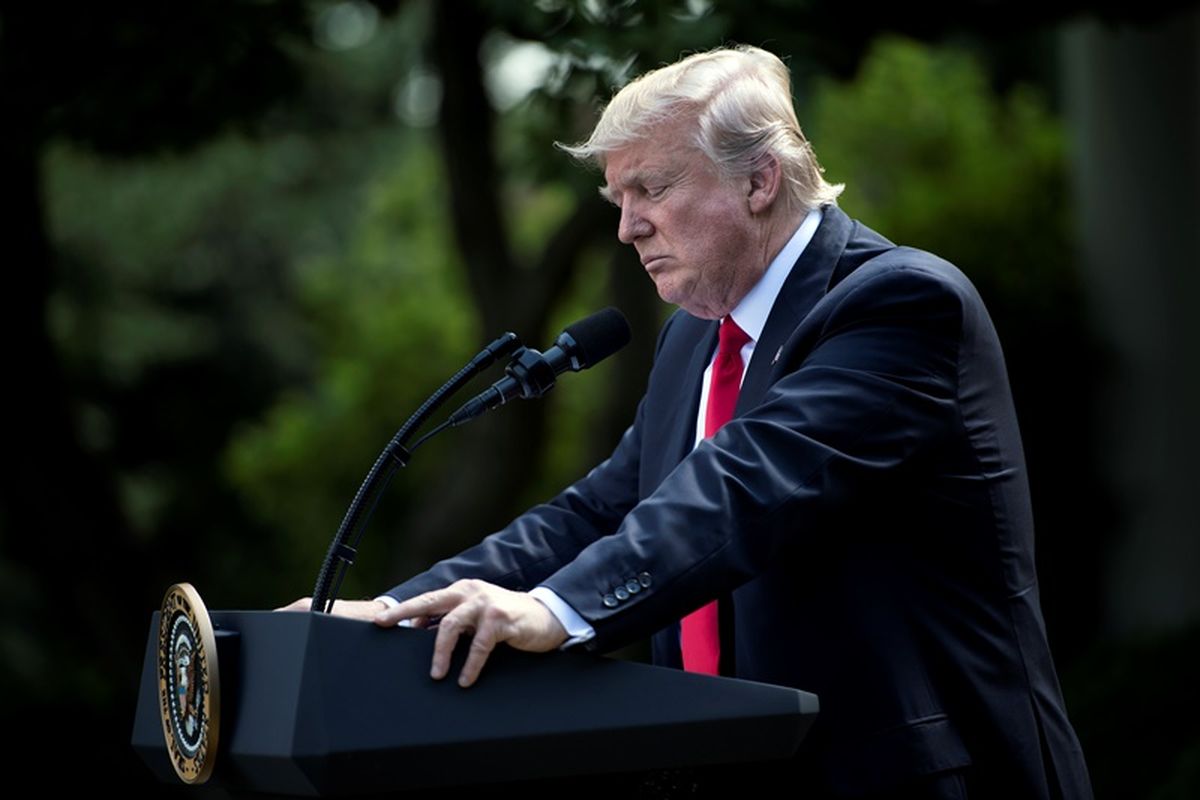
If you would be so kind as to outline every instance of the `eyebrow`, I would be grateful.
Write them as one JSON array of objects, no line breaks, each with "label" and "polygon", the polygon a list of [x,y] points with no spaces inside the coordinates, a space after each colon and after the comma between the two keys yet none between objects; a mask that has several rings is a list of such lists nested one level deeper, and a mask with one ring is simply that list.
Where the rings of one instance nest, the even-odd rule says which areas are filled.
[{"label": "eyebrow", "polygon": [[[664,168],[652,168],[638,171],[631,175],[623,182],[625,186],[638,185],[645,185],[653,180],[668,181],[672,178],[672,170]],[[614,205],[619,206],[614,189],[607,184],[598,188],[599,195]]]}]

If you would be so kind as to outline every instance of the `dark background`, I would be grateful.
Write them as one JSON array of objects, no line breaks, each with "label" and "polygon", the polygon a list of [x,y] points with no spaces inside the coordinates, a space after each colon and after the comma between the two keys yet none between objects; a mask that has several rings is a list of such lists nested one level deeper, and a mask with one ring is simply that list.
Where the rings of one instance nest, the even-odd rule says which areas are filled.
[{"label": "dark background", "polygon": [[53,786],[161,793],[127,746],[148,619],[171,582],[192,581],[212,608],[269,608],[309,593],[324,549],[370,462],[412,408],[482,344],[506,329],[541,347],[568,321],[611,302],[626,311],[635,342],[610,363],[565,381],[543,404],[518,404],[428,446],[388,492],[341,596],[367,597],[481,536],[584,472],[613,446],[640,395],[663,306],[629,248],[617,246],[615,214],[595,194],[598,176],[574,166],[551,143],[582,139],[615,85],[684,53],[736,41],[767,47],[790,64],[799,116],[832,182],[845,182],[842,208],[895,241],[932,250],[964,268],[987,299],[1004,343],[1025,440],[1037,522],[1042,602],[1070,713],[1082,740],[1099,797],[1200,797],[1200,511],[1200,422],[1200,13],[1193,3],[960,2],[866,14],[857,4],[464,0],[294,3],[225,0],[198,4],[25,4],[0,11],[5,274],[0,296],[7,444],[0,490],[0,700],[5,730],[18,739],[8,773],[45,766]]}]

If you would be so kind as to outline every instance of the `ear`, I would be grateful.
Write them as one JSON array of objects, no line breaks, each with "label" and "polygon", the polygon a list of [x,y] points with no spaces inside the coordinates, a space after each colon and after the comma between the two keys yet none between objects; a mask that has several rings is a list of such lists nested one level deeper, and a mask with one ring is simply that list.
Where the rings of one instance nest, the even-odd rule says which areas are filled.
[{"label": "ear", "polygon": [[770,210],[776,201],[781,190],[783,181],[781,165],[778,159],[774,154],[768,153],[761,160],[758,166],[749,176],[748,202],[751,213],[756,215],[764,213]]}]

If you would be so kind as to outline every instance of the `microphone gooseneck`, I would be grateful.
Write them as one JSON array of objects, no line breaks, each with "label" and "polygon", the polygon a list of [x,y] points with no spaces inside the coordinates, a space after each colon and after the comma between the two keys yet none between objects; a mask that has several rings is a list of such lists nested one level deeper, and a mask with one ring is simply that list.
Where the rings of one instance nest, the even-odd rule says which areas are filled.
[{"label": "microphone gooseneck", "polygon": [[519,348],[507,368],[505,377],[466,403],[451,415],[447,422],[451,426],[461,425],[515,398],[530,399],[540,397],[553,388],[558,375],[564,372],[587,369],[623,348],[630,341],[631,333],[627,320],[619,310],[609,307],[567,327],[544,354],[531,348]]},{"label": "microphone gooseneck", "polygon": [[353,564],[358,544],[380,496],[397,468],[406,465],[412,453],[404,447],[412,434],[452,395],[473,378],[497,360],[510,354],[521,346],[515,334],[507,332],[484,348],[428,398],[397,432],[375,461],[346,512],[321,566],[312,595],[311,611],[328,613],[332,608],[346,570]]},{"label": "microphone gooseneck", "polygon": [[[379,455],[347,511],[325,557],[312,596],[311,611],[330,613],[346,571],[354,561],[357,546],[378,501],[396,469],[407,465],[413,451],[442,430],[462,424],[515,397],[530,398],[539,397],[552,389],[559,373],[589,368],[624,347],[631,339],[630,326],[620,311],[610,307],[568,326],[545,353],[521,346],[515,334],[507,333],[491,343],[445,383],[409,418]],[[494,361],[512,354],[504,378],[466,404],[438,426],[415,442],[410,450],[405,448],[409,438],[450,396]]]}]

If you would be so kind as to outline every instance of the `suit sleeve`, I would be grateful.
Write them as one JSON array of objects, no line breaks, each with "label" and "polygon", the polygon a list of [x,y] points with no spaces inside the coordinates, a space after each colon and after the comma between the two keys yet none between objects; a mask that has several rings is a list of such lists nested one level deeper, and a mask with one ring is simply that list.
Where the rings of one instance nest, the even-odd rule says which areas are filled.
[{"label": "suit sleeve", "polygon": [[[594,542],[544,582],[592,624],[598,634],[586,647],[603,652],[655,631],[764,571],[785,548],[804,545],[805,531],[819,527],[818,523],[948,433],[956,419],[957,366],[964,302],[971,302],[963,285],[931,268],[894,266],[848,277],[819,329],[785,345],[778,369],[783,373],[758,406],[728,423],[717,435],[701,443],[649,497],[632,509],[614,535]],[[633,580],[646,588],[635,593],[615,591]]]},{"label": "suit sleeve", "polygon": [[[441,588],[463,578],[482,579],[509,589],[525,591],[532,588],[575,558],[580,552],[599,538],[612,534],[639,499],[639,467],[645,399],[639,405],[633,424],[625,432],[611,456],[549,502],[531,508],[503,529],[487,537],[479,544],[392,588],[386,594],[398,600]],[[670,319],[659,335],[659,349],[671,323]]]}]

